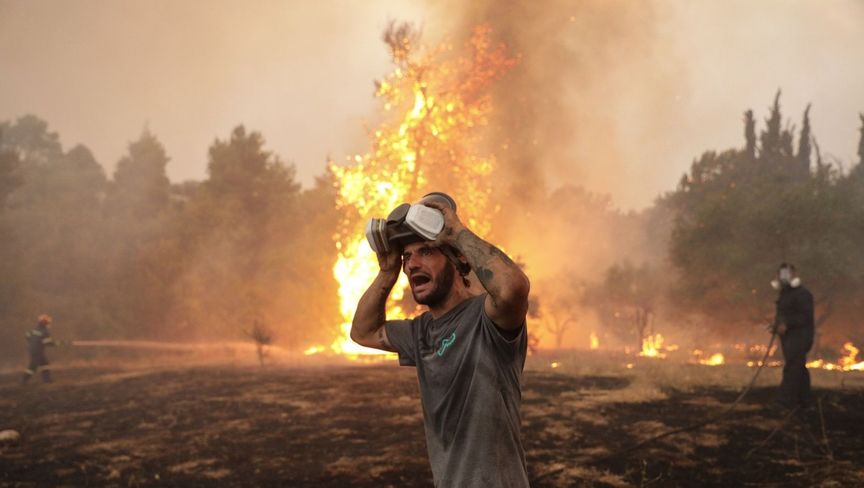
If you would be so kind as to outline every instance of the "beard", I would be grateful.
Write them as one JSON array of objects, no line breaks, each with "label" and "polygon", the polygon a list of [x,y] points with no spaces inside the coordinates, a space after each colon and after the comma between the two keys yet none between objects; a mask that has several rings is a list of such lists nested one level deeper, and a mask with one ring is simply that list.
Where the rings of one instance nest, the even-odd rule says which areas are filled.
[{"label": "beard", "polygon": [[449,293],[454,283],[455,271],[452,265],[448,263],[441,272],[434,280],[435,286],[425,297],[418,297],[412,285],[412,294],[415,300],[418,304],[425,305],[430,307],[438,304],[445,300]]}]

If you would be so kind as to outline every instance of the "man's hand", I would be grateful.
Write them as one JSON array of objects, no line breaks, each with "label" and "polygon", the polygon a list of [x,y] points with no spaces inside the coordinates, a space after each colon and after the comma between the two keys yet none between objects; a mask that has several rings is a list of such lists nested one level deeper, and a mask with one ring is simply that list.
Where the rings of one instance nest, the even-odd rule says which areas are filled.
[{"label": "man's hand", "polygon": [[453,245],[460,232],[466,228],[459,218],[455,211],[447,205],[442,202],[435,200],[431,200],[423,204],[426,206],[438,210],[443,214],[444,220],[444,226],[442,230],[435,241],[436,244],[444,244]]},{"label": "man's hand", "polygon": [[465,258],[484,288],[488,293],[484,307],[487,315],[500,329],[513,330],[519,328],[524,322],[527,311],[530,286],[527,276],[504,252],[475,235],[461,221],[454,210],[444,203],[431,199],[423,204],[441,211],[444,217],[444,226],[434,243],[438,245],[449,245],[457,249]]},{"label": "man's hand", "polygon": [[380,271],[385,274],[395,274],[398,278],[398,274],[401,270],[402,263],[401,254],[398,249],[392,248],[386,253],[377,253],[377,257],[379,265]]}]

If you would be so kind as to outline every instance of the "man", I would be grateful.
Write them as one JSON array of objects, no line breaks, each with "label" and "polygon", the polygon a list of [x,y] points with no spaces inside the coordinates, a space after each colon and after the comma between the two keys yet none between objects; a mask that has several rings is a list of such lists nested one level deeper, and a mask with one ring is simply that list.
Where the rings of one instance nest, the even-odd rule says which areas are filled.
[{"label": "man", "polygon": [[[521,376],[527,349],[526,313],[528,306],[529,280],[517,265],[499,249],[481,239],[463,225],[455,211],[455,203],[448,197],[436,193],[425,196],[420,203],[442,211],[445,225],[435,241],[414,240],[403,244],[403,249],[378,254],[380,272],[360,300],[353,320],[351,338],[359,344],[398,353],[400,364],[416,367],[420,389],[428,454],[436,487],[528,487],[524,452],[520,436]],[[413,320],[386,320],[385,303],[399,275],[400,267],[408,277],[414,300],[429,310]],[[476,296],[466,276],[468,265],[473,270],[486,292]]]},{"label": "man", "polygon": [[37,327],[25,334],[28,344],[28,350],[30,358],[29,366],[22,377],[20,382],[23,384],[27,383],[34,374],[41,368],[43,382],[48,383],[52,382],[51,372],[49,367],[49,363],[45,355],[45,347],[53,346],[55,345],[50,335],[50,327],[52,320],[50,316],[43,314],[38,317]]},{"label": "man", "polygon": [[784,361],[783,376],[778,395],[778,402],[788,408],[807,407],[810,395],[810,376],[806,366],[806,356],[812,346],[814,337],[814,312],[813,297],[809,290],[802,286],[794,264],[781,263],[778,272],[778,278],[772,282],[772,286],[780,291],[776,303],[775,330],[780,338]]}]

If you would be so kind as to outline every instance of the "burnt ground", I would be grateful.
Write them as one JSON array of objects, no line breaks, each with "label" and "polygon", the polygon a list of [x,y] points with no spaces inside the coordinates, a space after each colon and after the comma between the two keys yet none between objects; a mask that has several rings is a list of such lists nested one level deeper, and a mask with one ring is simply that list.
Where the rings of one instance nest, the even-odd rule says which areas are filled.
[{"label": "burnt ground", "polygon": [[[58,371],[56,384],[19,386],[15,374],[0,375],[0,429],[14,429],[22,434],[18,444],[0,446],[0,486],[205,486],[392,487],[431,486],[431,473],[427,465],[416,379],[413,369],[382,365],[306,368],[239,368],[210,366],[176,370],[156,369],[119,372],[91,367]],[[725,422],[663,439],[640,450],[621,454],[626,448],[649,436],[723,412],[737,392],[716,387],[664,392],[641,400],[632,394],[631,378],[611,376],[571,376],[549,372],[526,371],[524,381],[523,430],[530,474],[534,488],[566,486],[783,486],[864,486],[864,391],[857,389],[815,390],[821,409],[792,416],[781,426],[784,413],[770,408],[771,390],[755,389]]]}]

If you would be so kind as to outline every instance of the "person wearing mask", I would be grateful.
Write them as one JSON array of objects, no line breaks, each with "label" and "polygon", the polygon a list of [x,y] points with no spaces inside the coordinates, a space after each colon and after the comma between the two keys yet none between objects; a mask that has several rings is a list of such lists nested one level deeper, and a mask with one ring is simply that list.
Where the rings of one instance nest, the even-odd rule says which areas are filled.
[{"label": "person wearing mask", "polygon": [[[351,338],[360,345],[398,353],[400,365],[415,367],[419,383],[427,447],[435,488],[528,487],[526,463],[520,433],[521,377],[527,350],[526,314],[528,307],[529,280],[520,268],[502,251],[470,231],[458,218],[454,200],[441,192],[425,195],[418,205],[434,208],[443,214],[443,227],[434,239],[403,233],[397,242],[389,241],[390,249],[382,253],[386,238],[379,234],[369,242],[377,252],[380,271],[358,303],[351,330]],[[387,320],[385,303],[401,271],[407,275],[415,302],[428,307],[428,311],[410,320]],[[406,217],[394,209],[385,225],[399,225]],[[484,290],[473,287],[467,276],[471,269]],[[418,218],[419,228],[427,225]]]},{"label": "person wearing mask", "polygon": [[813,296],[809,290],[802,285],[795,266],[788,263],[782,263],[778,270],[777,277],[771,284],[779,293],[776,302],[776,311],[773,330],[778,334],[784,358],[783,375],[777,398],[778,403],[787,408],[806,408],[810,401],[810,376],[806,366],[806,357],[813,344],[814,336],[814,305]]}]

